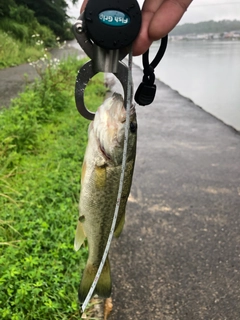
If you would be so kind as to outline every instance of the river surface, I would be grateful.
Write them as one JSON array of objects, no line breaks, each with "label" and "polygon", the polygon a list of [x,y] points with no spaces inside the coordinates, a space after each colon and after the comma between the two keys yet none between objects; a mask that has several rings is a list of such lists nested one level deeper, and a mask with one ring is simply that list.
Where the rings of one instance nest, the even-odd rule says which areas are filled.
[{"label": "river surface", "polygon": [[[183,95],[192,99],[194,103],[198,105],[224,122],[232,126],[240,131],[240,41],[216,41],[169,41],[166,53],[162,61],[155,70],[156,77]],[[158,48],[159,44],[156,43],[151,46],[150,57],[154,57]],[[142,67],[142,61],[140,56],[133,59],[134,63]]]}]

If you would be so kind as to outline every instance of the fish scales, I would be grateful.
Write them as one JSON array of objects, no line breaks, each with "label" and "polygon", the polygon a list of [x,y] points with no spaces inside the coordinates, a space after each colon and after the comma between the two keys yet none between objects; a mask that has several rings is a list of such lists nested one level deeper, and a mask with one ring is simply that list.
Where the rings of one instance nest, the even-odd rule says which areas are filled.
[{"label": "fish scales", "polygon": [[[105,185],[100,187],[94,176],[96,176],[94,172],[90,172],[92,177],[89,182],[85,186],[82,191],[83,196],[81,198],[82,203],[81,207],[83,213],[88,210],[87,216],[86,214],[84,218],[89,220],[85,227],[86,234],[88,234],[89,254],[89,261],[94,261],[99,265],[101,261],[103,252],[106,246],[107,241],[112,223],[113,216],[115,209],[121,171],[121,166],[117,167],[107,167],[100,170],[105,170]],[[123,193],[121,199],[117,222],[117,227],[125,211],[125,208],[129,191],[129,185],[131,185],[132,176],[131,176],[133,165],[133,161],[130,161],[126,166],[125,176],[123,189]],[[97,242],[98,246],[95,246]]]},{"label": "fish scales", "polygon": [[[79,291],[79,301],[84,301],[92,284],[101,261],[107,242],[111,227],[116,204],[122,165],[123,150],[125,133],[126,110],[125,110],[122,96],[118,94],[114,94],[101,105],[96,113],[94,121],[89,124],[88,139],[88,143],[85,154],[82,168],[80,201],[79,208],[80,215],[77,227],[74,247],[77,251],[87,236],[89,252],[87,263],[81,281]],[[119,236],[123,228],[125,217],[125,209],[131,186],[135,160],[136,151],[137,125],[135,109],[132,106],[130,116],[130,125],[127,154],[127,160],[122,193],[121,197],[119,211],[115,231],[115,236]],[[100,296],[105,297],[109,297],[111,293],[111,283],[110,266],[108,257],[98,282],[95,292]]]}]

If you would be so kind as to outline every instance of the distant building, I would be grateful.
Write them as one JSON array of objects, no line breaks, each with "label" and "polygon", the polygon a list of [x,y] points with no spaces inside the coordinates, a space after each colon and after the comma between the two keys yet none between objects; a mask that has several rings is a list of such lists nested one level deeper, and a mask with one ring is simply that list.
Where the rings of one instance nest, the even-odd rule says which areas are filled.
[{"label": "distant building", "polygon": [[210,33],[198,34],[192,33],[194,34],[178,35],[171,35],[169,36],[169,40],[174,41],[180,41],[203,40],[217,40],[221,39],[230,40],[240,40],[240,31],[238,30],[236,31],[227,32],[221,33]]}]

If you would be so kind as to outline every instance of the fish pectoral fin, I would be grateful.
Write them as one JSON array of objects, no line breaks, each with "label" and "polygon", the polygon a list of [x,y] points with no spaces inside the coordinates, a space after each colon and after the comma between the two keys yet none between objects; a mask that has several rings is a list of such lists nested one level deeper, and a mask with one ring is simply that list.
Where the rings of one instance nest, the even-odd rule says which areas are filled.
[{"label": "fish pectoral fin", "polygon": [[82,223],[79,221],[78,220],[76,231],[74,243],[74,250],[77,251],[79,250],[84,241],[86,237],[86,235],[85,235]]},{"label": "fish pectoral fin", "polygon": [[[96,286],[94,293],[98,295],[99,297],[106,298],[110,297],[111,293],[112,284],[111,279],[110,269],[110,265],[108,257],[107,256],[103,269]],[[82,302],[84,301],[90,289],[96,275],[98,268],[98,266],[91,264],[88,262],[84,270],[79,289],[78,294],[79,301]]]},{"label": "fish pectoral fin", "polygon": [[114,235],[117,239],[119,237],[123,229],[125,222],[125,212],[124,212],[121,217],[118,223],[115,228]]}]

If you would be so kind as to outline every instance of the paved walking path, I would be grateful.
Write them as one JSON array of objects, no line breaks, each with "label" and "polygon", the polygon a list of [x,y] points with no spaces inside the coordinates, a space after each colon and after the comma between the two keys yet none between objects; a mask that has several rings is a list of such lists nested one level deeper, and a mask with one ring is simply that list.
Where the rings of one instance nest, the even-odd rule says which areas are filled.
[{"label": "paved walking path", "polygon": [[[113,299],[114,307],[110,320],[224,320],[240,320],[240,134],[201,109],[158,80],[156,98],[153,104],[147,107],[138,107],[138,144],[136,164],[131,195],[128,203],[126,224],[120,239],[114,241],[111,251],[111,263],[113,279]],[[133,76],[136,88],[142,77],[142,73],[138,67],[134,67]]]},{"label": "paved walking path", "polygon": [[[26,63],[18,66],[4,69],[0,70],[0,109],[4,106],[9,106],[11,99],[17,97],[18,93],[22,91],[24,87],[27,83],[33,82],[36,77],[38,77],[38,74],[35,68]],[[75,49],[67,44],[66,46],[61,49],[56,48],[56,49],[51,50],[51,54],[52,58],[56,58],[61,59],[74,54],[78,55],[81,57],[86,57],[83,51]]]}]

